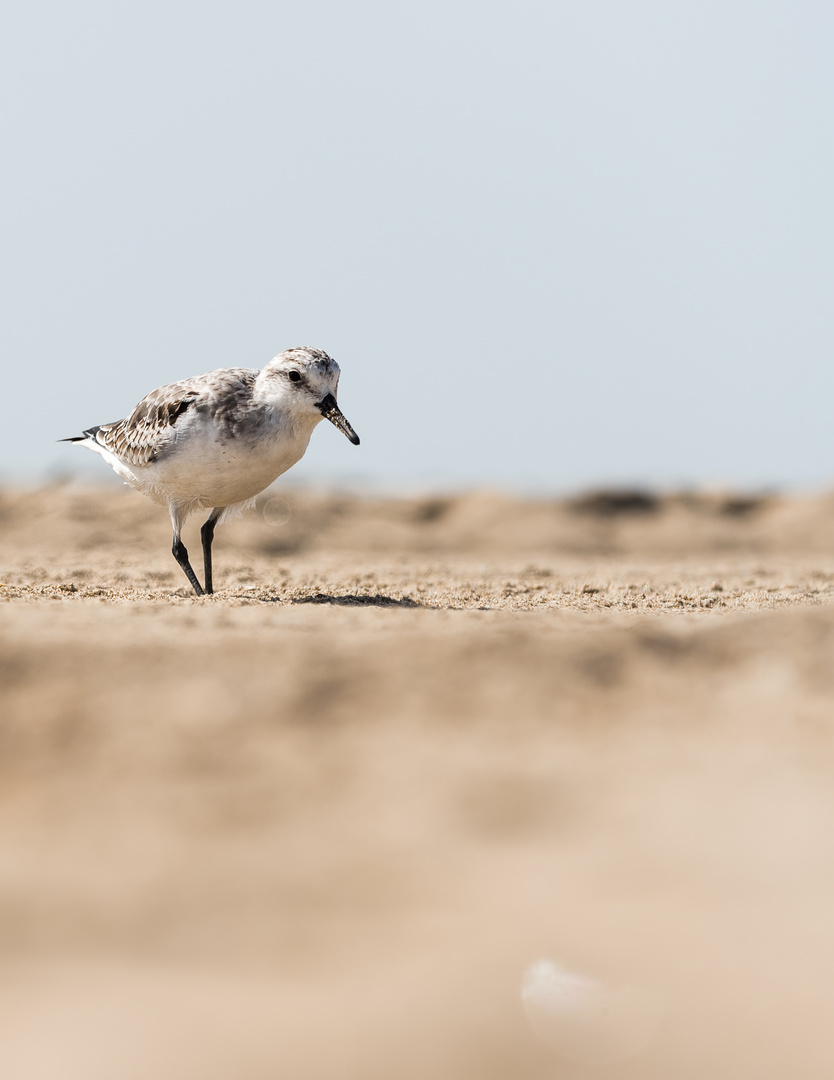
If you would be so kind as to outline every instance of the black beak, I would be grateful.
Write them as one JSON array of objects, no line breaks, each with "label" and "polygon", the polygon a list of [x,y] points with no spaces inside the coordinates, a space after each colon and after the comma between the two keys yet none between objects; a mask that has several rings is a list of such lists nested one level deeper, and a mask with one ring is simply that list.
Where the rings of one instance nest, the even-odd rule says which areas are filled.
[{"label": "black beak", "polygon": [[317,407],[325,418],[327,419],[338,429],[355,445],[359,445],[360,440],[350,424],[344,416],[339,408],[335,398],[332,394],[327,394],[323,400],[317,403]]}]

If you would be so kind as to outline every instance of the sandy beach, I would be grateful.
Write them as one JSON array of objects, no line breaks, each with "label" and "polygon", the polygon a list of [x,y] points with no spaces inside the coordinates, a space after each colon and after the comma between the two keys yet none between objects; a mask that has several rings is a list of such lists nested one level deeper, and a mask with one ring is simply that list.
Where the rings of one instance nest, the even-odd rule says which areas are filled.
[{"label": "sandy beach", "polygon": [[[214,597],[196,599],[171,555],[167,514],[128,490],[67,485],[0,492],[0,773],[0,1075],[6,1080],[140,1080],[176,1077],[315,1080],[628,1078],[828,1078],[834,1074],[830,1021],[834,940],[834,496],[603,492],[562,500],[530,500],[489,493],[399,498],[337,495],[278,486],[242,519],[217,530]],[[529,1025],[520,993],[525,971],[541,958],[614,986],[638,986],[653,1001],[653,1021],[613,1063],[595,1067]],[[201,577],[197,522],[184,537]]]}]

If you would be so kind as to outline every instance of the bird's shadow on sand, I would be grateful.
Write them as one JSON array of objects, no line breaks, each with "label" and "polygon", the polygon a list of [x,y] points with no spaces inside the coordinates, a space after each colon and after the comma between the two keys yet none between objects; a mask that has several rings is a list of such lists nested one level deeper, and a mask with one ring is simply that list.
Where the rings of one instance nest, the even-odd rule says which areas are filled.
[{"label": "bird's shadow on sand", "polygon": [[383,594],[361,595],[357,594],[337,595],[318,593],[307,597],[295,598],[291,603],[298,604],[329,604],[343,606],[357,606],[390,607],[415,609],[426,606],[410,598],[395,598]]}]

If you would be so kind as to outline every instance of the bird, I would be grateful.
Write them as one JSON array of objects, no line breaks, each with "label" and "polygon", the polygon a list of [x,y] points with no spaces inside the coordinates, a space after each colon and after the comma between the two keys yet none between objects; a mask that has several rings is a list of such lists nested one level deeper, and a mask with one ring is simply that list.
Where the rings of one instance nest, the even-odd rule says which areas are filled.
[{"label": "bird", "polygon": [[[85,429],[81,435],[59,440],[84,446],[100,455],[128,485],[168,508],[173,529],[172,553],[198,597],[213,594],[212,543],[216,525],[251,505],[256,496],[303,457],[315,426],[326,418],[356,446],[361,441],[337,404],[340,367],[324,350],[302,345],[282,351],[261,369],[239,368],[220,369],[158,387],[142,398],[127,418]],[[180,534],[189,515],[207,508],[211,511],[201,530],[205,586],[201,585],[192,567]]]}]

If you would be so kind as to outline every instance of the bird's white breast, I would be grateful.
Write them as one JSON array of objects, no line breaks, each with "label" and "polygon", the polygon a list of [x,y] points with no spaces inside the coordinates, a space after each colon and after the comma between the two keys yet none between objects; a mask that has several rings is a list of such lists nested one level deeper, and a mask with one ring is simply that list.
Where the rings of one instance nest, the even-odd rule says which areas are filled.
[{"label": "bird's white breast", "polygon": [[175,501],[206,507],[229,506],[253,498],[299,460],[306,450],[315,423],[301,427],[278,422],[260,433],[257,440],[226,437],[206,416],[198,414],[181,419],[168,445],[156,460],[145,466],[117,470],[130,483],[158,501]]}]

